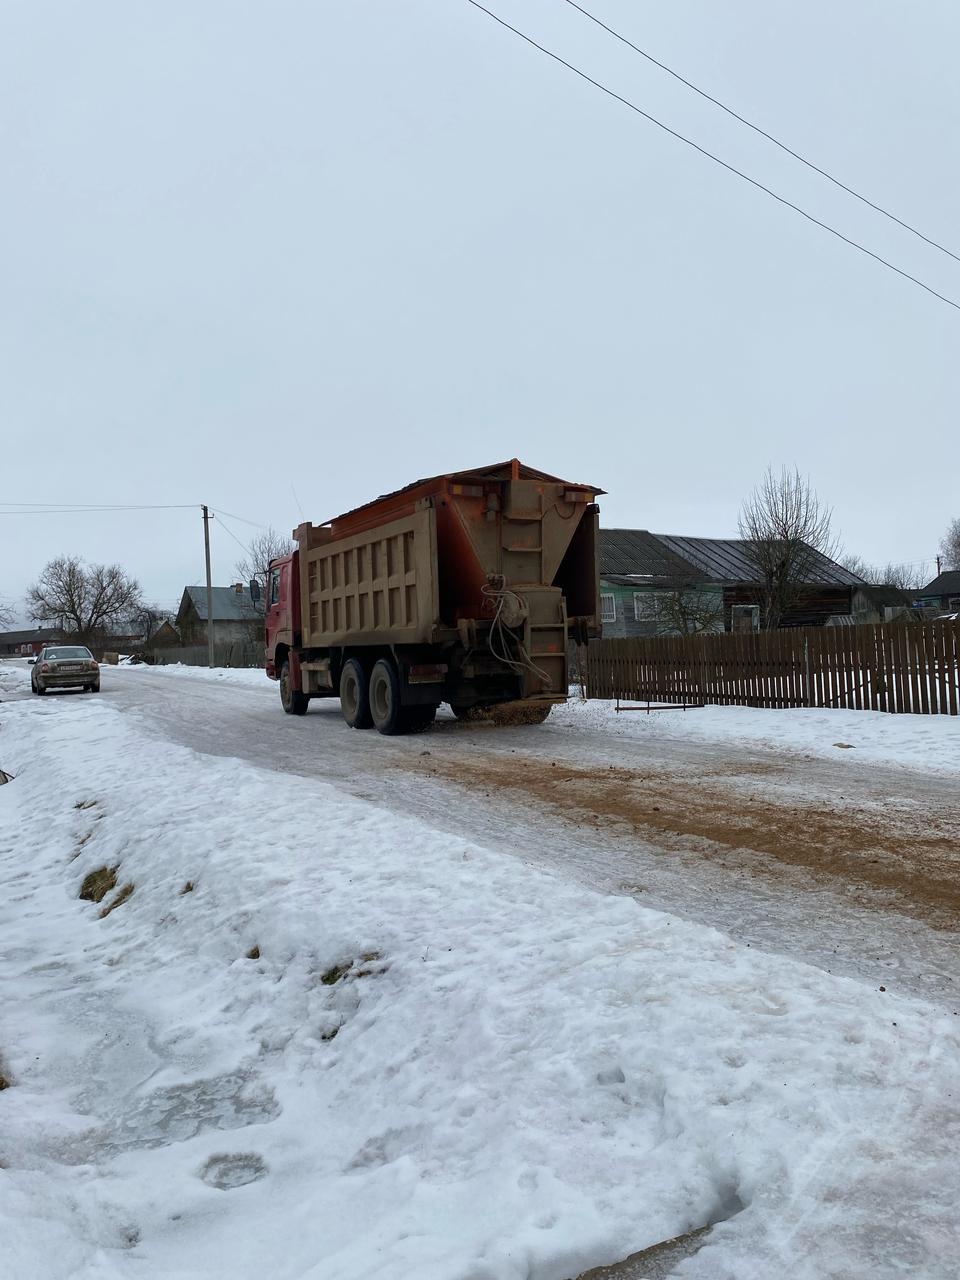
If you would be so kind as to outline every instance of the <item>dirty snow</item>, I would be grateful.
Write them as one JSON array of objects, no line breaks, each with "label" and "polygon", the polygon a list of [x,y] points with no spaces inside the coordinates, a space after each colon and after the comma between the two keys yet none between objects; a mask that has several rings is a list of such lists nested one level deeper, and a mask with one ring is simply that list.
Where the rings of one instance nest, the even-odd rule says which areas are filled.
[{"label": "dirty snow", "polygon": [[[102,700],[67,697],[4,703],[0,711],[0,763],[16,780],[0,789],[0,1060],[13,1085],[0,1093],[0,1247],[4,1280],[123,1280],[224,1276],[254,1280],[560,1280],[709,1222],[718,1223],[676,1275],[708,1279],[953,1278],[957,1259],[959,1018],[738,944],[725,934],[589,891],[346,796],[323,782],[277,774],[148,739]],[[134,893],[110,914],[76,897],[85,874],[107,864]]]}]

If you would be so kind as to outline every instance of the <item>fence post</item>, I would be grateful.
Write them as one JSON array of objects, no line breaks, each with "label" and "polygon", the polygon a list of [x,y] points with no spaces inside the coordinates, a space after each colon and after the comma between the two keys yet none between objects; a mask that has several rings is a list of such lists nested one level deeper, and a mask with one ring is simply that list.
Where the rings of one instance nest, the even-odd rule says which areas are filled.
[{"label": "fence post", "polygon": [[804,630],[804,652],[805,674],[805,705],[810,708],[813,704],[812,697],[812,687],[811,670],[809,648],[809,637],[805,628]]}]

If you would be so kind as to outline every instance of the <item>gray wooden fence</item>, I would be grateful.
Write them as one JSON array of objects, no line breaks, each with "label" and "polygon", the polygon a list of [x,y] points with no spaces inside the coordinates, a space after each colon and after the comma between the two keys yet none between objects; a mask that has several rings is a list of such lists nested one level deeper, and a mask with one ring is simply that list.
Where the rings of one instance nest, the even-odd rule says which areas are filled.
[{"label": "gray wooden fence", "polygon": [[[246,640],[214,643],[214,667],[262,667],[264,663],[264,644],[257,641]],[[148,663],[159,665],[167,665],[181,663],[185,665],[205,667],[209,665],[207,644],[192,646],[172,647],[160,646],[151,650],[145,650],[143,656]]]}]

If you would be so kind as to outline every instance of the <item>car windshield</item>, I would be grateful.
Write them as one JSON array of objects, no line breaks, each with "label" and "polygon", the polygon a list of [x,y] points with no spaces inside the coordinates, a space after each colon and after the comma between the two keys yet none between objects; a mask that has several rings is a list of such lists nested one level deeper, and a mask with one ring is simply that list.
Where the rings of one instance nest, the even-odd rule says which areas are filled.
[{"label": "car windshield", "polygon": [[92,654],[86,647],[80,646],[67,646],[63,647],[48,648],[44,652],[43,657],[48,660],[71,659],[92,659]]}]

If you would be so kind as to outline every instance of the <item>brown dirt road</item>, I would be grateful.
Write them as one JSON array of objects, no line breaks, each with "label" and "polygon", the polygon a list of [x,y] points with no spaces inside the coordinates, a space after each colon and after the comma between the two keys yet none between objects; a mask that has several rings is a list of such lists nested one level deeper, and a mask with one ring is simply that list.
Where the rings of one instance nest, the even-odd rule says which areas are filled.
[{"label": "brown dirt road", "polygon": [[581,829],[616,824],[666,849],[688,854],[693,847],[703,858],[741,875],[774,876],[786,868],[800,869],[820,883],[830,882],[862,905],[895,910],[946,931],[960,928],[960,798],[952,810],[924,815],[922,830],[917,831],[916,815],[906,815],[898,805],[885,805],[872,798],[823,798],[784,785],[791,765],[785,760],[733,763],[694,776],[668,769],[586,765],[523,754],[478,753],[447,758],[438,754],[403,759],[401,767],[474,790],[513,797],[517,802],[548,809],[556,818]]}]

